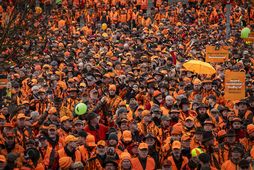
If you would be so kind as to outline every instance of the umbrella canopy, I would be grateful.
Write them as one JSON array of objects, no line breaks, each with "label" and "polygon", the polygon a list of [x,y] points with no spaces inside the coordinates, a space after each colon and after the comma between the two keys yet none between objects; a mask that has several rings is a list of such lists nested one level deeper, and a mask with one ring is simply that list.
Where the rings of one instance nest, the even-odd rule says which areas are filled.
[{"label": "umbrella canopy", "polygon": [[182,65],[184,66],[186,70],[194,72],[198,74],[204,74],[211,75],[216,73],[216,71],[213,67],[213,66],[208,63],[197,60],[192,60],[188,61]]}]

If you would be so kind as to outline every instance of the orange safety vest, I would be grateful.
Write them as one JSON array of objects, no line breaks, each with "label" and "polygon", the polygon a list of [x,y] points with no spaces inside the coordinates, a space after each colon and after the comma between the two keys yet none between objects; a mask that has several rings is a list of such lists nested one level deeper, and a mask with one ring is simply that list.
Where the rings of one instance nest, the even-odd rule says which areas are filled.
[{"label": "orange safety vest", "polygon": [[[172,164],[172,170],[178,170],[178,169],[174,161],[173,156],[169,156],[171,157],[168,157],[168,159]],[[187,157],[183,157],[183,160],[182,165],[180,169],[184,169],[184,168],[188,163],[188,158]]]},{"label": "orange safety vest", "polygon": [[85,147],[84,145],[83,145],[79,147],[79,150],[81,154],[81,159],[84,163],[85,162],[89,159],[95,156],[96,156],[96,152],[94,149],[92,152],[88,152],[88,151]]},{"label": "orange safety vest", "polygon": [[126,22],[127,22],[127,14],[125,12],[124,14],[120,14],[119,21],[123,23]]},{"label": "orange safety vest", "polygon": [[[58,154],[59,158],[66,157],[68,156],[65,151],[63,147],[62,149],[58,150]],[[76,150],[75,153],[75,160],[72,160],[76,162],[81,161],[81,154],[79,150]]]},{"label": "orange safety vest", "polygon": [[141,5],[141,9],[144,10],[148,8],[148,0],[142,0]]},{"label": "orange safety vest", "polygon": [[131,159],[132,167],[133,170],[150,170],[155,170],[155,162],[153,158],[149,157],[147,157],[146,168],[144,169],[143,168],[138,158],[133,158]]}]

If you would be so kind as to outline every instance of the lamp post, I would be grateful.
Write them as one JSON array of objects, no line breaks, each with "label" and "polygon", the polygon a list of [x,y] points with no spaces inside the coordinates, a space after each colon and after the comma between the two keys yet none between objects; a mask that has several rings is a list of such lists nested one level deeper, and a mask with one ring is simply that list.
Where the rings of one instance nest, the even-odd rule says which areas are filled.
[{"label": "lamp post", "polygon": [[226,39],[229,39],[231,30],[230,26],[230,22],[231,8],[231,0],[227,0],[226,3]]}]

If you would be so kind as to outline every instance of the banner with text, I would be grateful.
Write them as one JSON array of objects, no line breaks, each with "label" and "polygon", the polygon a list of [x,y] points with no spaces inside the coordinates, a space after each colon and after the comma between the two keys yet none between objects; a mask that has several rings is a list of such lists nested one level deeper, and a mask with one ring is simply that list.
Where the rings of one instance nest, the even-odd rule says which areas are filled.
[{"label": "banner with text", "polygon": [[229,55],[229,47],[227,46],[222,46],[218,47],[214,46],[206,46],[206,62],[217,63],[223,62],[228,59]]},{"label": "banner with text", "polygon": [[225,88],[224,92],[225,92],[224,98],[228,100],[240,100],[244,98],[245,98],[245,72],[235,72],[228,70],[226,70],[225,73]]}]

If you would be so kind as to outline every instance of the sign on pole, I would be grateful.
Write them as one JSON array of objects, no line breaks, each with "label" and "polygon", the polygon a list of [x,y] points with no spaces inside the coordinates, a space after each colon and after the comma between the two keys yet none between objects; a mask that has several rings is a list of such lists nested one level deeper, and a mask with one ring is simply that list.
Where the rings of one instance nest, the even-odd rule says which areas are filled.
[{"label": "sign on pole", "polygon": [[232,100],[232,101],[244,99],[245,97],[245,72],[235,72],[228,70],[226,70],[225,73],[225,87],[224,91],[225,93],[224,98],[228,100]]},{"label": "sign on pole", "polygon": [[223,62],[227,60],[229,56],[229,47],[227,46],[222,46],[218,47],[214,46],[206,46],[206,62],[217,63]]}]

